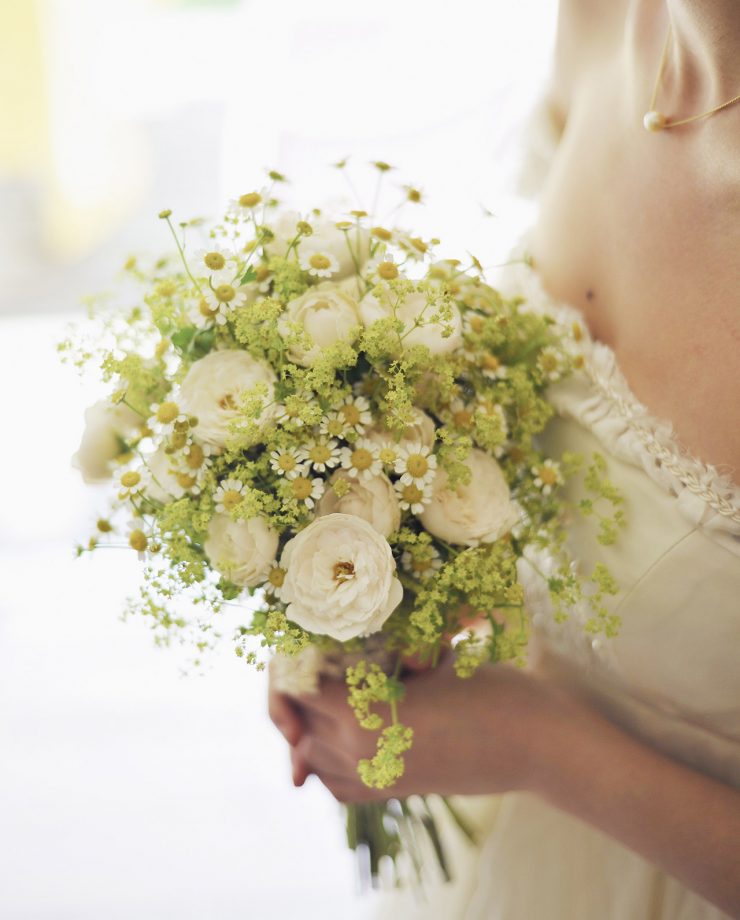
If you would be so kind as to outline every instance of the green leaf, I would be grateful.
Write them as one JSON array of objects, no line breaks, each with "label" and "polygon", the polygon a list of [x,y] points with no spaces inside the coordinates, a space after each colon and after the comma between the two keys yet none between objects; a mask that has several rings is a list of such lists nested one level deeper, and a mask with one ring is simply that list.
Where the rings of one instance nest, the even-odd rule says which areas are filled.
[{"label": "green leaf", "polygon": [[171,340],[175,348],[182,354],[187,353],[195,336],[198,331],[195,326],[189,326],[180,329],[171,336]]},{"label": "green leaf", "polygon": [[247,270],[241,280],[239,285],[244,285],[256,280],[257,278],[257,274],[253,267],[249,266]]}]

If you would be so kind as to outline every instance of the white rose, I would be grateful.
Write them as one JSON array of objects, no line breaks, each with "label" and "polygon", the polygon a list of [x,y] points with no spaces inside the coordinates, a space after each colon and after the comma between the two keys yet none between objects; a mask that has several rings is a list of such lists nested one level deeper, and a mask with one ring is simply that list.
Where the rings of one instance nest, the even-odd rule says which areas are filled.
[{"label": "white rose", "polygon": [[421,410],[413,409],[414,421],[402,431],[399,441],[396,433],[382,426],[375,426],[366,432],[365,437],[378,446],[391,442],[399,446],[404,447],[414,444],[420,444],[431,449],[435,442],[435,423],[429,415]]},{"label": "white rose", "polygon": [[[303,242],[313,252],[323,252],[337,260],[338,270],[333,276],[334,280],[346,278],[357,273],[357,265],[361,271],[369,258],[370,235],[366,228],[358,228],[354,225],[347,231],[338,230],[335,222],[326,218],[313,218],[308,221],[313,229],[311,236],[300,238],[298,245],[298,252]],[[275,237],[264,247],[269,255],[285,256],[289,245],[296,237],[298,222],[302,220],[301,215],[293,211],[282,212],[275,222],[269,225]]]},{"label": "white rose", "polygon": [[85,410],[85,427],[78,450],[72,459],[72,465],[80,471],[85,482],[89,484],[105,481],[111,477],[111,462],[124,452],[124,442],[137,433],[137,429],[142,420],[140,416],[127,406],[120,404],[115,405],[103,399]]},{"label": "white rose", "polygon": [[[430,294],[423,292],[410,292],[395,308],[395,317],[403,322],[405,329],[403,342],[408,346],[420,344],[425,346],[434,354],[450,354],[462,345],[462,319],[457,307],[451,303],[452,315],[448,322],[428,322],[428,318],[437,313],[437,306],[429,301]],[[366,294],[361,301],[359,308],[363,322],[367,326],[380,319],[394,317],[395,295],[388,289],[376,297],[373,293]],[[448,337],[442,336],[445,329],[451,327],[452,331]],[[420,316],[422,325],[417,326],[413,325]]]},{"label": "white rose", "polygon": [[498,464],[489,454],[473,448],[465,461],[472,474],[469,484],[461,484],[453,491],[448,488],[448,477],[445,469],[438,469],[432,485],[432,499],[419,516],[422,524],[431,534],[450,543],[472,545],[493,542],[509,532],[519,519],[519,513],[511,500],[508,485]]},{"label": "white rose", "polygon": [[368,522],[357,516],[343,513],[333,513],[318,518],[286,544],[280,564],[287,574],[279,595],[287,605],[287,617],[306,630],[342,641],[377,632],[401,601],[404,590],[395,575],[395,564],[389,544]]},{"label": "white rose", "polygon": [[278,534],[260,517],[236,521],[226,514],[216,514],[209,522],[207,539],[204,544],[206,554],[213,567],[235,584],[247,587],[257,586],[263,582],[276,556],[279,541]]},{"label": "white rose", "polygon": [[313,364],[323,348],[339,341],[351,342],[362,323],[356,301],[346,293],[330,283],[322,283],[311,289],[301,296],[292,300],[287,304],[286,311],[278,320],[278,330],[283,337],[291,334],[290,323],[297,324],[309,335],[314,344],[306,351],[296,343],[291,345],[288,350],[288,355],[291,360],[305,367]]},{"label": "white rose", "polygon": [[275,372],[266,364],[258,361],[242,350],[212,351],[192,365],[183,380],[180,392],[180,406],[187,414],[197,417],[198,423],[193,432],[203,441],[219,447],[224,447],[230,434],[229,424],[238,414],[240,396],[258,383],[265,383],[267,387],[267,400],[272,400]]},{"label": "white rose", "polygon": [[185,493],[185,489],[180,485],[172,468],[172,457],[165,452],[164,448],[160,447],[153,453],[146,458],[146,465],[149,475],[145,490],[147,496],[156,501],[166,503],[181,498]]},{"label": "white rose", "polygon": [[383,474],[375,476],[368,480],[349,476],[341,470],[334,473],[329,482],[330,486],[340,478],[349,484],[349,491],[339,498],[332,488],[327,488],[317,506],[317,517],[338,512],[354,515],[366,521],[386,538],[400,528],[401,514],[396,492],[388,477]]}]

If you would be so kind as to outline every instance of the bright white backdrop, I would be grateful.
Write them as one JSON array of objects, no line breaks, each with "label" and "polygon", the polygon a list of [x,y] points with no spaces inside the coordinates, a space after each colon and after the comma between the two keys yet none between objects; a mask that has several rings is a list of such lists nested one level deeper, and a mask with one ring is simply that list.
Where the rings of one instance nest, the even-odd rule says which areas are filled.
[{"label": "bright white backdrop", "polygon": [[[372,6],[333,0],[178,5],[131,0],[47,0],[38,4],[43,43],[48,139],[44,166],[22,175],[0,169],[0,406],[2,410],[0,532],[0,916],[9,920],[208,920],[359,919],[372,912],[372,902],[355,897],[352,862],[344,850],[338,808],[315,782],[293,791],[283,744],[264,716],[264,679],[227,654],[203,677],[181,677],[177,655],[155,649],[143,624],[117,618],[125,597],[136,585],[137,561],[116,551],[74,562],[72,545],[86,536],[102,496],[82,486],[68,464],[79,438],[83,408],[97,393],[57,363],[53,347],[83,295],[106,284],[131,250],[167,245],[154,214],[165,205],[183,216],[217,212],[229,196],[253,187],[263,166],[279,168],[293,178],[299,204],[337,194],[337,176],[323,166],[350,153],[361,185],[364,162],[379,156],[400,167],[390,184],[413,180],[426,189],[430,204],[407,218],[440,235],[447,255],[471,249],[488,265],[499,261],[532,212],[511,193],[518,149],[513,139],[547,69],[554,14],[546,0],[502,4],[376,1]],[[497,215],[482,221],[481,203]]]}]

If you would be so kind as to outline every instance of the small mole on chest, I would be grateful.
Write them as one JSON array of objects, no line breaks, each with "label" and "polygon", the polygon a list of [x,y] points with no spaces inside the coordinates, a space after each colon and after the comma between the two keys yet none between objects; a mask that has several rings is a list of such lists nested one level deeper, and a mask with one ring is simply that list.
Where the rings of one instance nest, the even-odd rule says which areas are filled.
[{"label": "small mole on chest", "polygon": [[586,298],[589,302],[594,300],[595,296],[595,292],[590,288],[586,290],[585,294]]}]

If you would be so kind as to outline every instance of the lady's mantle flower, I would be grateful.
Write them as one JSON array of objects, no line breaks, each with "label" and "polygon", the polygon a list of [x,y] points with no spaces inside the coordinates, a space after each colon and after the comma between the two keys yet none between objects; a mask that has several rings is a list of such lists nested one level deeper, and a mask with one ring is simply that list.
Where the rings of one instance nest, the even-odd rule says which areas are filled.
[{"label": "lady's mantle flower", "polygon": [[342,466],[350,477],[359,477],[367,481],[382,473],[382,462],[379,457],[378,448],[374,443],[366,439],[359,439],[354,445],[342,448],[341,459]]},{"label": "lady's mantle flower", "polygon": [[541,490],[544,495],[550,495],[555,488],[563,484],[564,480],[558,464],[554,461],[548,459],[541,464],[532,468],[532,473],[534,476],[534,483],[535,487]]},{"label": "lady's mantle flower", "polygon": [[221,482],[214,493],[213,498],[216,503],[216,511],[222,513],[231,513],[240,503],[244,497],[245,491],[245,485],[241,481],[233,479],[228,479]]},{"label": "lady's mantle flower", "polygon": [[274,471],[288,479],[293,479],[304,473],[306,469],[304,452],[295,448],[287,448],[273,450],[270,455],[270,466]]},{"label": "lady's mantle flower", "polygon": [[403,485],[416,485],[422,488],[432,482],[435,476],[437,463],[436,456],[432,453],[431,448],[420,443],[414,443],[399,447],[398,452],[399,456],[395,464],[395,472],[400,475],[400,480]]}]

